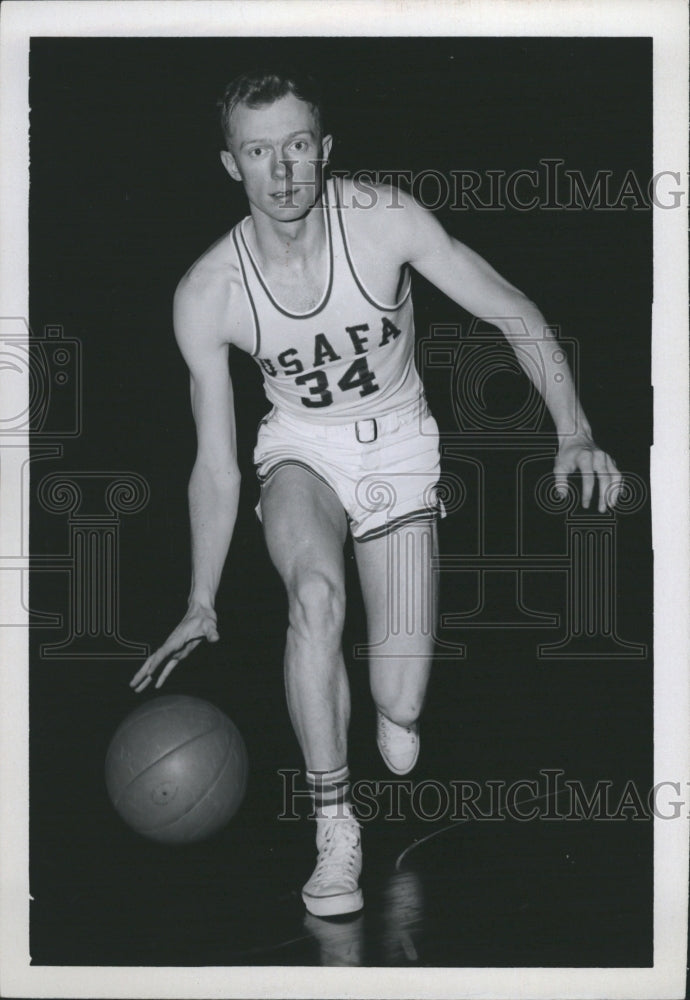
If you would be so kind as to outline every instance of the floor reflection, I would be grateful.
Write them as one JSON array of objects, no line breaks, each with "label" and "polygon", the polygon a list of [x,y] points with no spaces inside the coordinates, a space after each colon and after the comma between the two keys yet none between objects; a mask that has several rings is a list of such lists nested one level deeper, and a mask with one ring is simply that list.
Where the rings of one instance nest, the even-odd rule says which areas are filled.
[{"label": "floor reflection", "polygon": [[[375,901],[376,889],[367,891],[367,907],[357,915],[332,918],[320,918],[307,913],[304,919],[304,927],[319,945],[319,963],[324,966],[360,966],[366,964],[396,966],[419,962],[418,946],[424,915],[424,903],[420,876],[414,871],[393,874],[380,888],[380,900]],[[368,908],[369,918],[366,923],[367,947],[370,957],[368,961],[365,955],[365,923]]]},{"label": "floor reflection", "polygon": [[421,879],[416,871],[395,873],[387,882],[383,890],[382,935],[382,943],[386,964],[396,965],[419,961],[417,946],[424,915],[424,904]]},{"label": "floor reflection", "polygon": [[338,918],[321,918],[307,913],[304,919],[304,928],[318,941],[320,956],[320,964],[324,966],[344,966],[357,967],[362,965],[364,960],[364,918],[361,912],[354,916],[348,915]]}]

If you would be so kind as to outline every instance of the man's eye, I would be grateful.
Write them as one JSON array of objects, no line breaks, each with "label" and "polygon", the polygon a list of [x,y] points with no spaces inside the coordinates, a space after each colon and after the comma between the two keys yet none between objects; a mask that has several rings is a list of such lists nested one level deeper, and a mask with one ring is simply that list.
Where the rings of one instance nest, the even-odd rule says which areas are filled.
[{"label": "man's eye", "polygon": [[298,140],[293,144],[293,148],[297,151],[300,152],[307,148],[307,143],[303,140]]},{"label": "man's eye", "polygon": [[262,151],[262,147],[256,147],[251,149],[249,155],[255,158],[256,158],[261,155]]}]

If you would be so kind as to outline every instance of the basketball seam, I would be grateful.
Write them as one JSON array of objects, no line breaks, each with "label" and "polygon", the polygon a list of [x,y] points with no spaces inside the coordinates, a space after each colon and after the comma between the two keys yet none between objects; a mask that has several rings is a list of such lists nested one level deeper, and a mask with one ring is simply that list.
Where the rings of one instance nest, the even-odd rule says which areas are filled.
[{"label": "basketball seam", "polygon": [[[140,709],[137,713],[132,713],[136,716],[125,720],[121,723],[113,737],[113,743],[116,739],[120,739],[132,726],[139,724],[143,720],[170,710],[174,706],[170,701],[166,705],[156,704],[155,699],[150,706],[150,711],[144,711]],[[215,715],[223,715],[218,708],[208,703],[209,707],[212,708]],[[171,698],[186,696],[167,696]]]},{"label": "basketball seam", "polygon": [[125,793],[133,783],[137,781],[141,778],[153,767],[154,767],[167,757],[188,745],[198,739],[204,737],[210,733],[214,732],[219,726],[215,726],[210,729],[195,735],[182,743],[177,745],[164,753],[158,758],[149,764],[129,781],[120,791],[116,799],[113,799],[113,804],[116,808]]},{"label": "basketball seam", "polygon": [[201,796],[186,810],[178,816],[167,822],[150,830],[149,834],[165,829],[177,823],[191,812],[213,791],[224,771],[232,750],[232,745],[229,740],[226,755],[217,773],[214,777],[211,783]]}]

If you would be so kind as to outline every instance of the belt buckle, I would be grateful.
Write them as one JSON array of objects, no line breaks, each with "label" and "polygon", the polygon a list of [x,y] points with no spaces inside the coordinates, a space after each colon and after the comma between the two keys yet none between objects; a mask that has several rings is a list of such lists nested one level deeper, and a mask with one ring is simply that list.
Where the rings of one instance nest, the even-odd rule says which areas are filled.
[{"label": "belt buckle", "polygon": [[359,443],[372,443],[377,440],[378,434],[377,421],[373,418],[357,421],[355,424],[356,438]]}]

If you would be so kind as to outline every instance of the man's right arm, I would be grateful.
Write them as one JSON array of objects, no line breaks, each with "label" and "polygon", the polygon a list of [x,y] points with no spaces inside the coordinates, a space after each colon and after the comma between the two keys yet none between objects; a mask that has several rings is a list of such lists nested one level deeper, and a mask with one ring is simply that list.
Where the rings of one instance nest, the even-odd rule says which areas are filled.
[{"label": "man's right arm", "polygon": [[174,311],[176,338],[190,370],[191,401],[197,436],[197,453],[189,484],[189,502],[192,550],[192,582],[188,604],[212,610],[235,523],[240,489],[240,475],[237,462],[234,407],[232,385],[228,367],[228,346],[218,331],[213,303],[199,302],[190,290],[180,288],[176,294]]},{"label": "man's right arm", "polygon": [[160,687],[179,660],[185,657],[205,638],[212,642],[218,639],[214,602],[235,525],[240,489],[240,475],[237,463],[234,407],[232,385],[228,367],[228,344],[222,321],[229,305],[227,284],[191,275],[182,279],[174,299],[174,323],[176,339],[190,371],[191,400],[197,435],[197,453],[188,488],[192,555],[192,580],[187,611],[183,619],[164,644],[149,657],[130,683],[138,692],[148,686],[156,669],[164,665],[155,687]]}]

